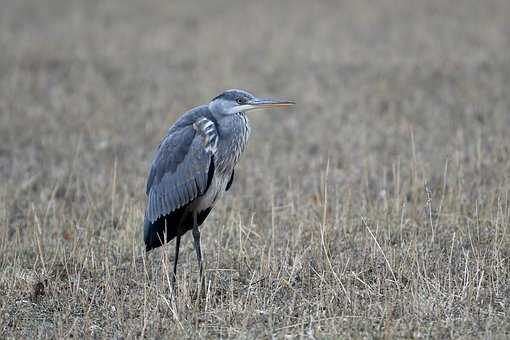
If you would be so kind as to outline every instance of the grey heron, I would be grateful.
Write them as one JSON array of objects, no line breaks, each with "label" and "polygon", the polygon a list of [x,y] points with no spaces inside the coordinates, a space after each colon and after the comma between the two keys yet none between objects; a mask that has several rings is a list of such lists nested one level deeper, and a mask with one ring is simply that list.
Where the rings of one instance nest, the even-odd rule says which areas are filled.
[{"label": "grey heron", "polygon": [[147,202],[144,225],[144,239],[147,251],[161,246],[176,237],[173,276],[173,283],[175,283],[181,236],[191,229],[201,277],[203,280],[203,269],[200,236],[200,227],[219,198],[231,187],[234,177],[234,169],[248,141],[250,130],[246,112],[250,110],[292,106],[294,102],[274,99],[261,99],[243,90],[232,89],[224,92],[211,100],[209,104],[196,107],[184,113],[169,129],[157,149],[151,165],[146,186]]}]

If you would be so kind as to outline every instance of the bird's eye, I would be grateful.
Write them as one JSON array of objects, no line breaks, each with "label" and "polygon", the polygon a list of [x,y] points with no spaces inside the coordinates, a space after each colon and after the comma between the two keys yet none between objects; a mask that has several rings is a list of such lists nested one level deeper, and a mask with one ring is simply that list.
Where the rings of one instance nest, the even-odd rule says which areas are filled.
[{"label": "bird's eye", "polygon": [[238,98],[237,98],[236,102],[240,105],[242,105],[246,103],[246,99],[242,97]]}]

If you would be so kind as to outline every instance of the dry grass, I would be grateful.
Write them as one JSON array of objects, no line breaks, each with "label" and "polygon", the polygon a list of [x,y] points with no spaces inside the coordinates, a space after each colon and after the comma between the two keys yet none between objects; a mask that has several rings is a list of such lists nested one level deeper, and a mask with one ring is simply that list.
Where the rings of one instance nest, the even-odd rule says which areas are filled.
[{"label": "dry grass", "polygon": [[[0,327],[3,337],[216,337],[263,338],[293,335],[314,337],[503,337],[509,333],[510,279],[509,257],[510,125],[510,1],[373,1],[189,2],[114,0],[109,1],[13,0],[1,2],[0,20]],[[204,298],[197,298],[197,268],[190,236],[185,237],[179,270],[177,299],[170,294],[169,279],[174,244],[143,258],[142,219],[145,201],[144,186],[149,161],[162,134],[179,113],[230,87],[246,88],[257,94],[293,99],[300,103],[293,112],[256,113],[251,118],[253,133],[248,150],[243,157],[233,189],[206,222],[203,236],[209,288]]]}]

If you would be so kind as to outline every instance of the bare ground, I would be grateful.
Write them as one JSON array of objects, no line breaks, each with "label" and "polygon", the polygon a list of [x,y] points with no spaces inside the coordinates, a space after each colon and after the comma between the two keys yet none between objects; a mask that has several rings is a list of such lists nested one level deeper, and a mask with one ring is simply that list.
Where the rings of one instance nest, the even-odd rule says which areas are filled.
[{"label": "bare ground", "polygon": [[[1,337],[80,337],[267,338],[271,336],[413,338],[504,337],[509,335],[510,277],[510,177],[510,1],[262,1],[212,1],[190,2],[115,0],[101,1],[5,0],[0,3],[0,311]],[[170,293],[169,282],[174,243],[143,257],[142,227],[146,171],[158,141],[180,112],[209,100],[224,88],[245,88],[258,95],[295,99],[299,105],[291,112],[253,113],[251,143],[241,162],[233,188],[208,219],[202,232],[209,286],[204,296],[198,296],[198,273],[190,235],[185,237],[179,270],[177,298]]]}]

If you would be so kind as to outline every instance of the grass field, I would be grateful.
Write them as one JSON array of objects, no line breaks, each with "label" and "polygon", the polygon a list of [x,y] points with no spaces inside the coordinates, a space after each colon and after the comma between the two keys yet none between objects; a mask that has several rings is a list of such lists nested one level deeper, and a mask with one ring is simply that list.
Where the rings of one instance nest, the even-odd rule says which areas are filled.
[{"label": "grass field", "polygon": [[[194,2],[114,0],[2,0],[0,6],[0,327],[2,337],[60,337],[281,338],[296,336],[316,338],[352,337],[357,338],[504,338],[510,334],[510,1],[410,1],[406,0],[322,1],[204,1]],[[233,187],[207,220],[202,231],[208,286],[205,296],[198,295],[198,271],[190,234],[182,242],[177,297],[169,293],[174,242],[145,256],[142,237],[146,175],[153,152],[168,126],[185,110],[208,101],[225,88],[244,88],[256,94],[298,101],[294,110],[251,113],[252,137],[238,169]]]}]

